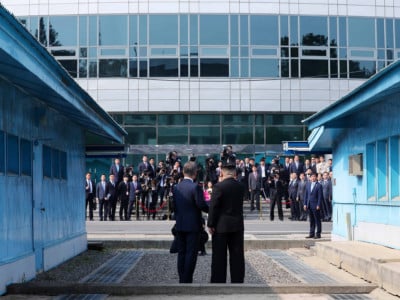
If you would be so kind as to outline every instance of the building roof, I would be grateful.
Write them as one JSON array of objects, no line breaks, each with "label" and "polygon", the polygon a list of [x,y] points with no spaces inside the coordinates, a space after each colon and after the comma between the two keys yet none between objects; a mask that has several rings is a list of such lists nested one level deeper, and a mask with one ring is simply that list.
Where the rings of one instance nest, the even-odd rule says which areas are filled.
[{"label": "building roof", "polygon": [[49,52],[26,30],[25,27],[0,4],[0,76],[9,81],[74,122],[85,128],[89,131],[121,143],[123,136],[127,134],[111,117],[108,113],[103,110],[88,93],[81,88],[78,84]]},{"label": "building roof", "polygon": [[308,125],[309,129],[313,130],[308,140],[310,149],[315,150],[330,150],[334,141],[340,132],[345,128],[354,128],[356,124],[356,119],[348,117],[370,105],[383,101],[394,94],[400,92],[400,61],[396,61],[372,77],[357,88],[331,105],[325,108],[306,119],[302,121]]}]

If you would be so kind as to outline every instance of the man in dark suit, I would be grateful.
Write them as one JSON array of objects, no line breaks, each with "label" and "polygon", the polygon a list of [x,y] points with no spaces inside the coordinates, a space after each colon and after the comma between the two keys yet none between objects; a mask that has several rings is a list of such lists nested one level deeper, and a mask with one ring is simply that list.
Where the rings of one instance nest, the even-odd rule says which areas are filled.
[{"label": "man in dark suit", "polygon": [[[95,208],[95,185],[93,181],[91,179],[91,174],[89,171],[87,174],[86,172],[85,189],[86,207],[86,211],[85,209],[86,213],[89,205],[89,218],[92,222],[93,220],[93,211]],[[87,214],[86,217],[87,219]]]},{"label": "man in dark suit", "polygon": [[132,219],[131,218],[132,211],[134,206],[136,207],[137,219],[139,216],[139,199],[142,188],[141,185],[138,180],[138,176],[134,173],[132,176],[132,180],[133,181],[129,182],[130,188],[129,198],[128,211],[128,220]]},{"label": "man in dark suit", "polygon": [[[107,185],[105,173],[104,175],[102,173],[100,182],[97,183],[96,190],[96,194],[97,200],[99,204],[99,215],[100,221],[107,220],[108,215],[109,211],[109,203],[106,199],[105,201],[106,195],[106,183]],[[102,213],[105,212],[104,214]]]},{"label": "man in dark suit", "polygon": [[300,176],[298,182],[297,199],[299,204],[300,210],[300,220],[302,221],[306,221],[307,219],[307,212],[303,210],[304,204],[305,191],[306,187],[307,181],[305,178],[305,174],[304,173],[300,173]]},{"label": "man in dark suit", "polygon": [[283,193],[283,185],[281,181],[280,182],[280,177],[278,173],[277,173],[275,174],[274,174],[272,179],[269,180],[270,188],[270,197],[271,201],[270,206],[270,220],[273,221],[274,219],[274,213],[275,205],[277,205],[278,209],[278,216],[281,221],[283,221],[282,199]]},{"label": "man in dark suit", "polygon": [[329,177],[329,173],[328,172],[324,172],[323,174],[323,178],[321,182],[323,193],[323,197],[322,208],[323,216],[322,214],[323,221],[329,221],[331,220],[332,212],[332,183]]},{"label": "man in dark suit", "polygon": [[208,224],[209,230],[212,235],[212,255],[211,278],[211,283],[226,283],[227,261],[227,248],[229,251],[229,259],[231,283],[243,283],[245,272],[244,245],[243,199],[245,188],[242,184],[235,180],[235,165],[226,164],[222,167],[223,181],[216,184],[213,189],[208,220]]},{"label": "man in dark suit", "polygon": [[[321,238],[321,233],[322,229],[321,222],[320,210],[323,199],[323,193],[321,184],[317,181],[317,177],[314,172],[311,176],[310,180],[307,184],[305,194],[304,206],[304,210],[309,210],[310,226],[310,230],[309,235],[305,238],[313,238],[317,239]],[[315,227],[317,228],[315,233]]]},{"label": "man in dark suit", "polygon": [[107,182],[106,189],[106,197],[108,202],[109,200],[109,216],[111,221],[114,221],[115,219],[115,215],[117,199],[117,188],[115,180],[115,176],[112,174],[110,174],[109,177],[109,181]]},{"label": "man in dark suit", "polygon": [[119,216],[121,221],[126,220],[128,220],[128,206],[130,190],[130,186],[128,180],[128,175],[124,175],[123,179],[124,180],[118,184],[117,190],[118,198],[120,199],[120,203]]},{"label": "man in dark suit", "polygon": [[149,165],[148,159],[147,155],[143,155],[142,160],[141,164],[140,162],[138,166],[138,171],[139,177],[143,177],[141,176],[146,172],[144,171],[148,171]]},{"label": "man in dark suit", "polygon": [[292,174],[291,172],[291,177],[288,188],[289,202],[290,200],[291,215],[290,219],[293,221],[296,220],[300,220],[300,209],[298,199],[298,182],[297,175],[294,171]]},{"label": "man in dark suit", "polygon": [[248,185],[250,194],[251,206],[251,211],[255,210],[254,204],[255,202],[257,210],[260,210],[260,193],[262,186],[261,177],[262,176],[257,173],[257,168],[254,164],[252,167],[252,174],[251,172],[248,178]]},{"label": "man in dark suit", "polygon": [[123,181],[124,172],[124,167],[121,165],[120,160],[121,159],[116,158],[114,162],[115,163],[111,165],[109,173],[114,175],[115,181],[117,185],[117,187],[119,183]]},{"label": "man in dark suit", "polygon": [[193,274],[195,269],[200,241],[200,233],[202,229],[202,211],[208,212],[208,206],[204,200],[202,188],[193,181],[197,176],[197,164],[194,162],[187,162],[183,168],[184,179],[179,184],[175,186],[173,194],[173,206],[175,211],[176,227],[176,234],[178,249],[178,254],[177,265],[180,283],[193,283]]},{"label": "man in dark suit", "polygon": [[293,159],[293,162],[290,164],[289,169],[290,174],[295,173],[296,173],[297,177],[299,177],[300,173],[303,172],[303,164],[300,162],[299,157],[298,155],[295,155]]}]

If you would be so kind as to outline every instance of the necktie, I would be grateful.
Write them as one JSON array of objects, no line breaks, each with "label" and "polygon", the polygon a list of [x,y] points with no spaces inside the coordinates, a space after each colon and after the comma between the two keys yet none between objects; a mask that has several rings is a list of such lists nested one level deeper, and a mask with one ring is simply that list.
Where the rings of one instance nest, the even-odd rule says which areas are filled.
[{"label": "necktie", "polygon": [[311,193],[313,191],[315,184],[316,183],[312,182],[311,187]]},{"label": "necktie", "polygon": [[119,172],[119,165],[116,165],[117,172]]},{"label": "necktie", "polygon": [[105,182],[103,180],[102,185],[104,191],[105,189]]}]

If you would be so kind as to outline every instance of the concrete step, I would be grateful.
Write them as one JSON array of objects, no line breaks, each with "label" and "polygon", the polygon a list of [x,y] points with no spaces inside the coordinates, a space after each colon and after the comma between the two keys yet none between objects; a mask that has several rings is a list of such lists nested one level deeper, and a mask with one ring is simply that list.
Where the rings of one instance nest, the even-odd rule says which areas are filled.
[{"label": "concrete step", "polygon": [[400,250],[396,250],[379,245],[355,241],[344,241],[342,242],[336,241],[334,242],[316,243],[314,250],[316,255],[335,265],[340,268],[345,270],[357,276],[375,284],[392,294],[400,296]]}]

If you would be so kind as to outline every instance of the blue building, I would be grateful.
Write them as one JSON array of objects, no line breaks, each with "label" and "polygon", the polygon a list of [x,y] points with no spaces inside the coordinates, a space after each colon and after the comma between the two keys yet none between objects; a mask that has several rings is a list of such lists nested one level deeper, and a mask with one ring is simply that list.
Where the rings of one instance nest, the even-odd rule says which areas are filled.
[{"label": "blue building", "polygon": [[120,142],[125,132],[70,76],[66,70],[53,58],[21,24],[0,5],[0,294],[4,293],[7,285],[11,283],[32,279],[36,273],[53,267],[85,250],[87,246],[85,223],[84,196],[83,184],[85,172],[85,132],[91,132]]},{"label": "blue building", "polygon": [[334,159],[333,224],[332,239],[351,239],[373,243],[400,249],[400,127],[400,61],[397,61],[371,78],[362,85],[330,106],[308,118],[305,122],[313,132],[309,140],[311,150],[332,151]]}]

